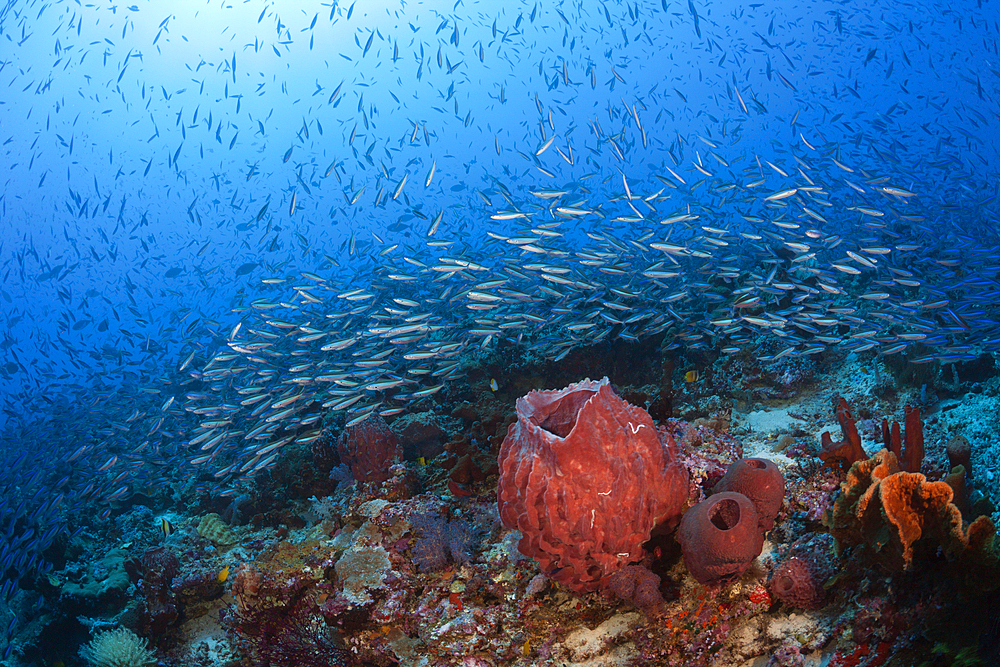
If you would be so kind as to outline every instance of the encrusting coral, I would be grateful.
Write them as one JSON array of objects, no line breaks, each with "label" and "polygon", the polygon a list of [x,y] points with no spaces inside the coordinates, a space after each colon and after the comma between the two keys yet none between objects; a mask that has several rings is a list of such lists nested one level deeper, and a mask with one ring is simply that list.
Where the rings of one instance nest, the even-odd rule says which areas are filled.
[{"label": "encrusting coral", "polygon": [[868,557],[891,571],[899,571],[913,567],[919,544],[926,544],[935,552],[939,546],[950,561],[962,561],[962,566],[955,571],[978,572],[983,589],[997,586],[998,557],[995,547],[995,528],[989,517],[981,516],[965,528],[960,510],[953,502],[953,491],[947,482],[929,482],[923,474],[903,472],[896,455],[885,448],[871,458],[854,464],[841,486],[841,493],[824,519],[841,550],[858,545]]},{"label": "encrusting coral", "polygon": [[688,478],[686,470],[678,463],[672,437],[662,444],[649,413],[617,397],[606,377],[600,381],[585,380],[558,391],[533,391],[516,401],[517,421],[510,426],[499,455],[498,507],[504,525],[521,530],[520,552],[537,560],[543,572],[576,592],[593,591],[602,586],[613,572],[643,557],[642,544],[649,539],[652,529],[661,523],[676,524],[687,498]]},{"label": "encrusting coral", "polygon": [[197,526],[197,531],[200,536],[211,541],[217,545],[223,546],[232,544],[237,541],[236,537],[231,529],[225,523],[217,513],[208,513],[201,518]]}]

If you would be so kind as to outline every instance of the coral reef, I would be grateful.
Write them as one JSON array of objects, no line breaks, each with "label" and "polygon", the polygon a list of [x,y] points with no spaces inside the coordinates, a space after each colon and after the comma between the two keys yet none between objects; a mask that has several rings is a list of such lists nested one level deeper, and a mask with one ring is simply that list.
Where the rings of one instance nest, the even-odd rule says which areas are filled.
[{"label": "coral reef", "polygon": [[504,525],[522,531],[519,550],[538,561],[542,571],[576,592],[597,590],[616,569],[642,558],[642,545],[657,524],[677,521],[687,493],[687,474],[676,462],[672,438],[662,445],[649,414],[617,397],[606,378],[600,381],[585,380],[558,391],[534,391],[517,400],[517,421],[510,427],[499,454],[498,506]]},{"label": "coral reef", "polygon": [[[325,467],[341,459],[333,445],[338,419],[331,419],[320,438],[300,444],[278,468],[235,496],[204,498],[184,511],[135,507],[114,520],[116,550],[74,561],[37,584],[74,610],[64,626],[77,633],[65,662],[75,653],[85,629],[131,624],[155,644],[161,664],[286,666],[616,664],[708,666],[829,664],[836,665],[920,664],[935,642],[947,640],[952,657],[975,643],[980,626],[988,643],[996,606],[977,602],[976,595],[1000,582],[993,524],[971,507],[977,491],[958,468],[947,479],[940,414],[928,411],[925,475],[907,473],[889,451],[853,464],[845,473],[816,459],[808,423],[828,411],[828,393],[793,408],[754,409],[753,424],[706,388],[722,380],[715,367],[699,380],[672,384],[676,406],[691,422],[669,417],[655,424],[639,406],[650,403],[665,384],[623,385],[619,394],[606,382],[582,382],[561,391],[531,392],[509,413],[522,379],[503,376],[501,391],[488,386],[499,366],[470,388],[456,387],[451,398],[461,401],[449,414],[438,406],[391,423],[407,458],[385,463],[386,481],[355,484],[347,465],[340,466],[345,484],[333,484]],[[848,445],[858,435],[878,441],[881,417],[900,405],[852,394],[858,421],[838,398],[839,418]],[[962,634],[940,625],[957,603],[966,599],[983,620]],[[232,529],[214,513],[228,507],[246,508],[245,525]],[[655,493],[674,499],[663,522]],[[682,357],[678,369],[705,368],[698,360]],[[158,517],[168,515],[176,531],[165,536]],[[296,478],[295,466],[309,465],[311,447],[315,469]],[[502,427],[508,437],[502,445],[488,434]],[[526,514],[503,517],[521,502]],[[524,543],[549,550],[537,558]],[[630,534],[627,546],[607,541]]]}]

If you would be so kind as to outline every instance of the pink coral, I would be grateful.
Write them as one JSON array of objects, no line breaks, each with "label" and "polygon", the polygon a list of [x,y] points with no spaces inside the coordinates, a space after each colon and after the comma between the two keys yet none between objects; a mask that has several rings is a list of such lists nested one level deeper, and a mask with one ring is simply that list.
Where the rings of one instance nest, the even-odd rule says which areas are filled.
[{"label": "pink coral", "polygon": [[770,590],[775,597],[791,607],[803,609],[814,609],[822,606],[825,596],[825,592],[821,582],[817,578],[806,560],[794,556],[785,560],[775,571],[770,582]]},{"label": "pink coral", "polygon": [[349,466],[355,479],[364,482],[382,482],[390,477],[389,467],[402,457],[402,448],[398,438],[380,415],[373,415],[359,423],[345,428],[338,439],[337,446],[342,462]]},{"label": "pink coral", "polygon": [[676,525],[687,495],[687,473],[677,461],[672,437],[661,443],[649,413],[617,397],[606,378],[600,381],[585,380],[558,391],[533,391],[516,401],[517,421],[510,427],[499,454],[498,507],[504,525],[521,530],[520,552],[536,559],[547,576],[579,593],[598,589],[617,569],[642,558],[642,546],[655,526],[664,522]]},{"label": "pink coral", "polygon": [[678,533],[685,564],[693,577],[702,584],[719,583],[726,584],[740,576],[761,552],[763,545],[763,536],[758,527],[757,513],[751,500],[739,493],[724,492],[716,494],[692,507],[684,514]]}]

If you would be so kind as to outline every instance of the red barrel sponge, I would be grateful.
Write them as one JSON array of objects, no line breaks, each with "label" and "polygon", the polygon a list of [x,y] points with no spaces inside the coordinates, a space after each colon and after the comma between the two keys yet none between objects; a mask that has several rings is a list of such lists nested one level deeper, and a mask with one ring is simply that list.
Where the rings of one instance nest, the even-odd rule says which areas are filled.
[{"label": "red barrel sponge", "polygon": [[732,463],[724,476],[714,487],[714,492],[732,492],[739,493],[749,498],[754,505],[760,530],[765,533],[771,529],[783,501],[785,491],[783,475],[774,462],[761,458],[745,458]]},{"label": "red barrel sponge", "polygon": [[661,524],[676,525],[687,498],[688,474],[677,460],[674,442],[669,437],[662,443],[648,412],[617,397],[606,378],[600,381],[585,380],[558,391],[533,391],[516,402],[517,421],[510,426],[499,455],[498,509],[503,525],[520,530],[519,552],[537,560],[543,573],[576,592],[592,591],[605,585],[611,574],[643,557],[643,543],[647,541],[653,528]]},{"label": "red barrel sponge", "polygon": [[716,494],[692,507],[684,515],[679,526],[678,537],[686,566],[693,577],[702,584],[718,583],[725,584],[737,579],[761,552],[763,545],[763,536],[758,527],[757,513],[751,500],[740,493],[725,492]]}]

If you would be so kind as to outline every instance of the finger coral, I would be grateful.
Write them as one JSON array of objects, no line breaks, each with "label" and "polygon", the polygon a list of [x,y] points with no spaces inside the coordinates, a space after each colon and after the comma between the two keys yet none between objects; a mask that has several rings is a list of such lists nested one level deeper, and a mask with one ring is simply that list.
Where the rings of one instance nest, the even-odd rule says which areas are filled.
[{"label": "finger coral", "polygon": [[763,536],[758,527],[758,518],[753,503],[744,495],[730,491],[716,494],[692,507],[684,514],[678,533],[685,564],[693,577],[702,584],[716,583],[725,584],[738,578],[761,552],[763,545]]},{"label": "finger coral", "polygon": [[894,453],[899,461],[903,470],[907,472],[919,472],[924,454],[923,439],[923,426],[920,417],[919,408],[906,405],[904,409],[905,430],[901,439],[900,427],[899,423],[894,421],[890,425],[887,419],[883,418],[882,423],[882,437],[884,446]]},{"label": "finger coral", "polygon": [[745,458],[732,463],[723,477],[714,488],[715,493],[728,491],[742,494],[750,499],[756,509],[759,528],[765,533],[773,528],[774,521],[781,507],[785,492],[784,477],[774,462],[760,458]]},{"label": "finger coral", "polygon": [[677,461],[672,437],[661,443],[649,413],[615,395],[606,377],[600,381],[585,380],[558,391],[533,391],[516,401],[517,421],[510,426],[499,455],[498,508],[504,525],[522,531],[519,549],[524,555],[535,558],[547,576],[577,592],[593,591],[602,586],[610,574],[642,557],[642,546],[655,526],[664,522],[676,524],[687,496],[687,473]]},{"label": "finger coral", "polygon": [[817,456],[827,465],[833,466],[838,465],[845,469],[849,468],[856,462],[866,459],[867,455],[863,449],[860,436],[846,400],[842,397],[836,397],[834,407],[835,415],[841,428],[843,439],[835,443],[829,433],[824,431],[821,435],[821,450]]}]

